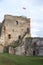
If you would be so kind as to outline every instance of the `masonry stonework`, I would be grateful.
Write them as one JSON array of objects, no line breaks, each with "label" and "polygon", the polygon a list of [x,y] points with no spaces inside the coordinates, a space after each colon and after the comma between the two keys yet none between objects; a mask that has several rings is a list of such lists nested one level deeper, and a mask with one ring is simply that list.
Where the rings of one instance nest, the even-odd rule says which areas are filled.
[{"label": "masonry stonework", "polygon": [[[9,15],[5,15],[4,18],[3,23],[2,21],[3,25],[2,28],[1,37],[5,37],[4,38],[4,39],[2,44],[6,45],[4,46],[10,45],[12,41],[16,41],[20,35],[22,38],[24,34],[27,30],[28,27],[29,31],[29,36],[30,34],[30,18],[28,18],[20,16],[15,16]],[[3,39],[3,38],[2,38],[2,39]]]}]

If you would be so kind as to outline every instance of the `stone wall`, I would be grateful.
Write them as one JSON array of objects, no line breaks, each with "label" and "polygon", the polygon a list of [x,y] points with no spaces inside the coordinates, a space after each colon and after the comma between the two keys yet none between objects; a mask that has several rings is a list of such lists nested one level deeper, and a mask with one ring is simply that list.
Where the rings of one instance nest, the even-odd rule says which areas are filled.
[{"label": "stone wall", "polygon": [[[15,53],[12,54],[21,55],[32,56],[36,55],[39,56],[43,56],[43,38],[37,38],[39,37],[31,38],[33,37],[30,38],[28,37],[24,39],[26,40],[21,42],[25,42],[21,45],[20,45],[12,50],[9,49],[12,53],[15,49]],[[11,47],[11,49],[12,49],[12,48]]]},{"label": "stone wall", "polygon": [[[38,55],[43,55],[43,38],[36,37],[32,38],[33,37],[30,38],[26,38],[24,43],[26,44],[24,45],[25,47],[26,54],[31,55],[35,55],[40,56]],[[28,52],[28,53],[27,54],[27,52]]]}]

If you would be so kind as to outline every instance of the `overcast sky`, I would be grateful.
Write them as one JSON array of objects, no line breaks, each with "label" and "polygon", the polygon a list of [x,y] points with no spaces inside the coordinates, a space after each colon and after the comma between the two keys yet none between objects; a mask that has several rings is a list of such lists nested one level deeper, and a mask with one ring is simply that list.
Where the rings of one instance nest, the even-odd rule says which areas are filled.
[{"label": "overcast sky", "polygon": [[[0,21],[1,23],[3,19],[5,14],[17,15],[21,16],[19,15],[23,16],[27,16],[25,17],[31,18],[31,35],[34,37],[43,37],[43,0],[0,0]],[[27,8],[24,10],[23,7]]]}]

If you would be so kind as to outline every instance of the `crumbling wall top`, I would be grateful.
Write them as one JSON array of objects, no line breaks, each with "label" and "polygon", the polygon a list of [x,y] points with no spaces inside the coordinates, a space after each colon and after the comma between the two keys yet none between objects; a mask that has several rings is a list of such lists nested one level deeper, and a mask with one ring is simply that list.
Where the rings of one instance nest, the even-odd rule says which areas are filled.
[{"label": "crumbling wall top", "polygon": [[28,21],[30,22],[30,18],[27,18],[23,16],[16,16],[8,15],[4,15],[4,19],[16,20],[14,19],[21,20],[19,19],[23,20]]}]

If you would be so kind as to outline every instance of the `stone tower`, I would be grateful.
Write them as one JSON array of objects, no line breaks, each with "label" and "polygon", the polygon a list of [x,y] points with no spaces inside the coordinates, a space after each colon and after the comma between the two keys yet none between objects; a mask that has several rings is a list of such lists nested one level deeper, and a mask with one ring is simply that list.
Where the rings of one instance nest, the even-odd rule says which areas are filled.
[{"label": "stone tower", "polygon": [[16,41],[20,35],[22,38],[24,34],[26,31],[29,31],[29,36],[30,34],[30,18],[28,18],[21,16],[14,16],[10,15],[6,15],[5,14],[4,19],[2,23],[2,29],[1,36],[4,37],[4,45],[7,46],[5,45],[10,45],[10,44],[13,40]]}]

